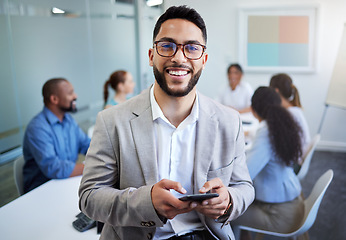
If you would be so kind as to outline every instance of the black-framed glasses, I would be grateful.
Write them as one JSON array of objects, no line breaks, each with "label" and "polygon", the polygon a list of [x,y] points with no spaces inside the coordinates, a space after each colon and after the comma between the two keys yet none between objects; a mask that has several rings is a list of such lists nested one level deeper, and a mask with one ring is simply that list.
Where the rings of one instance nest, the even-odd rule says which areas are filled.
[{"label": "black-framed glasses", "polygon": [[207,47],[201,44],[193,43],[181,44],[177,44],[173,42],[167,41],[156,41],[155,40],[154,45],[158,54],[159,55],[163,57],[171,57],[175,55],[178,50],[179,47],[181,47],[183,51],[184,56],[188,59],[193,60],[197,60],[201,58]]}]

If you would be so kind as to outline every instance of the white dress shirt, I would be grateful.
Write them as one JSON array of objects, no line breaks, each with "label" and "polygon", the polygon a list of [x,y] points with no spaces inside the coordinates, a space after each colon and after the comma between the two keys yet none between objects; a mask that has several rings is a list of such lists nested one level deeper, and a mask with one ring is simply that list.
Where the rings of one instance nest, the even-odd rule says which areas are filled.
[{"label": "white dress shirt", "polygon": [[[196,126],[199,114],[198,97],[196,93],[196,98],[191,112],[177,128],[169,122],[169,121],[164,115],[155,99],[152,86],[150,93],[150,99],[152,108],[152,112],[154,124],[154,133],[158,166],[159,180],[166,179],[180,182],[187,192],[186,194],[193,194],[193,174],[195,150]],[[154,239],[166,239],[176,234],[182,235],[197,229],[202,229],[203,226],[195,211],[191,211],[191,212],[178,215],[173,220],[168,220],[164,227],[158,228],[157,229]],[[173,190],[170,191],[174,196],[179,197],[183,195]]]},{"label": "white dress shirt", "polygon": [[300,107],[292,106],[287,109],[291,114],[295,120],[302,130],[301,139],[303,154],[305,154],[308,149],[311,139],[308,125],[302,110]]},{"label": "white dress shirt", "polygon": [[216,100],[220,102],[222,104],[228,106],[230,106],[239,111],[250,106],[251,106],[251,99],[253,94],[253,90],[249,83],[245,82],[241,80],[239,84],[236,87],[233,91],[229,85],[229,84],[224,88],[223,89],[221,93],[217,98]]}]

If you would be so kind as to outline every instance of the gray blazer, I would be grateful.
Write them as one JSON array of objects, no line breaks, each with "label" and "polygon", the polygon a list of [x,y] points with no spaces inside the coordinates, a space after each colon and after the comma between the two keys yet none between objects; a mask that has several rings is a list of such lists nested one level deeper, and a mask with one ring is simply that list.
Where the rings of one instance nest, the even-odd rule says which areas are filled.
[{"label": "gray blazer", "polygon": [[[151,188],[158,180],[157,158],[155,152],[152,112],[150,103],[149,88],[141,94],[124,103],[102,111],[98,114],[90,147],[87,154],[85,167],[79,191],[79,201],[80,209],[90,217],[94,219],[105,223],[100,239],[110,240],[115,239],[133,240],[153,238],[157,227],[161,227],[164,223],[160,219],[155,211],[151,199]],[[240,216],[254,200],[254,191],[245,160],[244,139],[240,118],[237,112],[214,101],[199,93],[200,114],[197,124],[194,172],[194,190],[196,194],[206,181],[219,177],[228,188],[233,202],[233,208],[229,216],[223,222],[228,222]],[[222,228],[222,222],[217,222],[198,213],[201,221],[212,234],[219,239],[235,239],[229,223]]]}]

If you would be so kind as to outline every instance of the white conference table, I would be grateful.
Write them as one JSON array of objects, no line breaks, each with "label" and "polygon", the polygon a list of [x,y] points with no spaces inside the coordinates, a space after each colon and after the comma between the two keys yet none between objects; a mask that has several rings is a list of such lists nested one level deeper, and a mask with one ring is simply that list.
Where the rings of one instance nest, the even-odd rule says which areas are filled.
[{"label": "white conference table", "polygon": [[72,222],[77,218],[75,217],[80,211],[78,207],[78,192],[81,176],[71,178],[58,180],[51,180],[35,189],[20,197],[0,208],[0,217],[1,221],[0,228],[0,239],[9,240],[21,240],[25,239],[40,240],[98,240],[100,236],[97,232],[96,227],[84,232],[79,232],[72,227]]},{"label": "white conference table", "polygon": [[255,135],[258,128],[259,124],[258,120],[255,118],[251,112],[247,112],[249,113],[244,113],[240,114],[240,117],[243,123],[244,124],[242,124],[245,136],[245,144],[246,142],[245,150],[247,151],[251,148],[252,144],[252,141]]}]

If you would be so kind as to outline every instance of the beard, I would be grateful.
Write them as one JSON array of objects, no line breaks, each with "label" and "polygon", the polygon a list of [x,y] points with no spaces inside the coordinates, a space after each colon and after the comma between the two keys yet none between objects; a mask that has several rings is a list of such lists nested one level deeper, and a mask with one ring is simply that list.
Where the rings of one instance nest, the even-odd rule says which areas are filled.
[{"label": "beard", "polygon": [[[164,75],[164,72],[160,72],[156,67],[154,64],[153,69],[153,71],[156,81],[159,85],[160,87],[167,95],[175,97],[181,97],[185,96],[195,87],[198,82],[199,79],[202,72],[202,69],[200,70],[195,74],[193,74],[193,72],[190,68],[189,71],[191,72],[192,76],[186,88],[182,90],[179,91],[179,90],[176,91],[172,90],[168,87],[166,79]],[[181,65],[177,66],[171,66],[174,67],[185,67]]]},{"label": "beard", "polygon": [[76,99],[75,99],[70,102],[70,106],[68,108],[64,107],[60,107],[60,111],[61,110],[64,112],[69,112],[73,113],[77,112],[76,101]]}]

